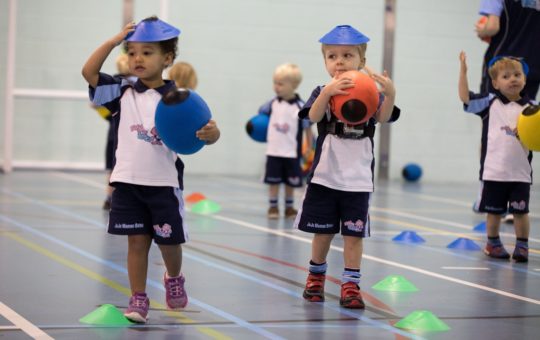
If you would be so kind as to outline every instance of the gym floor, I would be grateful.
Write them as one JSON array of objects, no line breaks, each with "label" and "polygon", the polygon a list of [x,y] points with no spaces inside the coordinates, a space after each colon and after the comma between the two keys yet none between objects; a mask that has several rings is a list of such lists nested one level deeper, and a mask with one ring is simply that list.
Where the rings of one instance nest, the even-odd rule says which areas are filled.
[{"label": "gym floor", "polygon": [[[102,210],[105,177],[102,172],[19,171],[0,175],[0,339],[159,339],[172,338],[199,339],[407,339],[537,339],[540,332],[540,188],[536,183],[531,190],[531,211],[530,260],[524,264],[487,258],[479,248],[484,248],[485,234],[474,229],[485,218],[470,209],[477,193],[478,183],[456,184],[405,183],[401,182],[378,183],[371,203],[372,237],[365,239],[361,286],[367,307],[362,311],[339,308],[339,279],[343,266],[341,237],[337,236],[329,253],[325,303],[308,303],[301,296],[310,257],[310,235],[293,229],[291,220],[267,221],[267,187],[256,178],[186,175],[184,198],[197,191],[221,207],[221,212],[198,214],[188,210],[186,218],[191,239],[184,247],[183,270],[190,302],[184,311],[174,312],[165,310],[164,289],[161,283],[164,268],[157,246],[151,249],[147,292],[151,300],[150,320],[144,325],[119,325],[112,321],[114,312],[125,308],[130,294],[125,264],[127,244],[126,237],[107,235],[105,227],[108,214]],[[515,241],[512,224],[504,224],[501,229],[502,240],[511,253]],[[83,317],[99,314],[101,322],[85,323],[78,321]],[[398,283],[393,290],[375,289],[392,279]],[[421,237],[425,242],[404,242],[403,235]],[[301,203],[302,189],[297,192],[296,206]],[[448,247],[461,240],[465,247]],[[413,285],[417,291],[405,291],[407,284]]]}]

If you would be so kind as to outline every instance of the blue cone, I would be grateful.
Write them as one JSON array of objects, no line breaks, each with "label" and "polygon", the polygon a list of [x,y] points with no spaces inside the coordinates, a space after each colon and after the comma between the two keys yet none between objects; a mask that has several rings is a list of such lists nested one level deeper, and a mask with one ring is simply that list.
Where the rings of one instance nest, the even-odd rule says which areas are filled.
[{"label": "blue cone", "polygon": [[474,231],[484,233],[486,230],[486,225],[485,221],[483,221],[476,225],[473,229]]},{"label": "blue cone", "polygon": [[392,240],[397,242],[414,243],[422,243],[426,241],[415,232],[413,231],[406,231],[408,230],[401,232],[399,235],[395,236]]},{"label": "blue cone", "polygon": [[476,251],[482,249],[475,242],[469,239],[465,238],[459,238],[454,241],[450,243],[450,244],[446,247],[451,249],[466,250]]}]

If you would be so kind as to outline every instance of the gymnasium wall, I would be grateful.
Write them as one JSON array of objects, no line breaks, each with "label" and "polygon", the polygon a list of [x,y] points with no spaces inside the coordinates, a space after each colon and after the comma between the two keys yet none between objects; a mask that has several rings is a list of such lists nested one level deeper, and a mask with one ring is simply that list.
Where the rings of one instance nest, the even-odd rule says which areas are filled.
[{"label": "gymnasium wall", "polygon": [[[304,77],[298,92],[306,100],[315,86],[326,83],[329,79],[324,67],[318,39],[337,24],[351,24],[371,38],[367,51],[367,64],[377,71],[382,69],[384,0],[343,0],[338,2],[323,0],[200,0],[195,1],[168,1],[170,9],[165,20],[181,29],[178,60],[188,61],[195,66],[199,77],[198,91],[207,101],[222,132],[222,140],[194,155],[184,157],[187,173],[217,173],[256,176],[262,174],[265,146],[249,139],[244,131],[245,122],[257,112],[258,107],[272,96],[272,73],[277,64],[294,61],[302,69]],[[477,182],[480,133],[480,119],[463,113],[457,94],[458,54],[462,49],[467,52],[469,60],[469,79],[472,90],[478,87],[482,55],[487,45],[476,38],[474,30],[479,0],[432,1],[426,0],[397,0],[397,16],[393,77],[397,91],[397,104],[402,110],[401,119],[391,127],[390,176],[399,179],[404,163],[417,162],[424,170],[423,181],[444,181]],[[106,39],[120,31],[122,18],[122,1],[99,0],[87,1],[53,0],[43,1],[19,0],[17,5],[16,88],[42,88],[85,91],[87,87],[80,74],[81,67],[91,52]],[[95,168],[102,167],[107,123],[83,100],[20,99],[15,100],[15,140],[14,161],[31,164],[37,162],[80,164]],[[160,12],[159,1],[135,0],[135,21]],[[7,0],[0,2],[0,46],[7,46]],[[4,47],[0,51],[0,94],[5,92],[6,51]],[[119,50],[113,52],[103,71],[115,73],[114,60]],[[5,95],[0,97],[0,127],[3,131]],[[539,157],[535,154],[534,168],[539,169]]]}]

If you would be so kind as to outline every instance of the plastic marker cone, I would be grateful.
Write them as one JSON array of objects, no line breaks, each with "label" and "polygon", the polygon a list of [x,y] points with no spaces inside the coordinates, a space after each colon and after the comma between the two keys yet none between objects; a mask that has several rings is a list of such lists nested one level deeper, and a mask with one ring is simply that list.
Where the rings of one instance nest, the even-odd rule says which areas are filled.
[{"label": "plastic marker cone", "polygon": [[429,311],[422,310],[420,311],[414,311],[394,325],[396,327],[409,330],[414,330],[428,332],[447,331],[451,328]]},{"label": "plastic marker cone", "polygon": [[459,238],[447,245],[447,248],[463,250],[472,250],[472,251],[482,249],[475,242],[469,239],[465,238]]},{"label": "plastic marker cone", "polygon": [[395,236],[392,240],[397,242],[416,243],[421,243],[426,241],[415,232],[406,230],[406,231],[401,232],[399,235]]},{"label": "plastic marker cone", "polygon": [[186,197],[186,202],[189,203],[196,203],[202,200],[206,199],[206,198],[202,193],[198,192],[194,192]]},{"label": "plastic marker cone", "polygon": [[381,291],[386,291],[407,292],[414,292],[418,290],[413,284],[402,276],[398,275],[390,275],[373,286],[372,287],[373,289]]},{"label": "plastic marker cone", "polygon": [[473,229],[474,231],[484,233],[486,230],[486,225],[485,221],[483,221],[476,225]]},{"label": "plastic marker cone", "polygon": [[215,202],[205,199],[196,203],[191,207],[191,211],[195,213],[202,214],[212,214],[221,211],[221,209],[220,205]]},{"label": "plastic marker cone", "polygon": [[112,304],[104,304],[92,312],[81,318],[79,320],[81,323],[97,325],[107,325],[111,326],[116,325],[116,326],[125,325],[132,325],[133,323],[125,317],[121,311]]}]

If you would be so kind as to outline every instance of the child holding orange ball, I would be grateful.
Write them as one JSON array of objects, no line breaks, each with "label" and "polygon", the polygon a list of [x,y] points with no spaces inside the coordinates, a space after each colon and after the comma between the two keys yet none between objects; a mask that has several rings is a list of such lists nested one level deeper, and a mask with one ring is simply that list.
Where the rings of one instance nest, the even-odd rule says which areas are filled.
[{"label": "child holding orange ball", "polygon": [[336,114],[328,107],[333,96],[348,94],[348,90],[356,86],[351,78],[343,74],[348,71],[358,71],[364,68],[366,61],[365,54],[369,38],[349,25],[343,25],[335,28],[319,40],[322,44],[322,53],[326,69],[331,78],[326,85],[317,87],[299,113],[300,118],[309,117],[310,121],[317,123],[318,133],[315,159],[310,173],[302,207],[295,221],[295,227],[303,231],[314,234],[312,242],[312,253],[309,265],[309,273],[303,294],[304,299],[314,302],[324,301],[324,286],[327,267],[326,259],[334,235],[341,232],[344,240],[344,267],[342,279],[340,305],[346,308],[365,308],[359,287],[361,259],[363,250],[363,238],[370,235],[370,226],[368,210],[370,197],[374,189],[373,179],[374,159],[373,141],[375,124],[398,120],[400,110],[394,106],[395,90],[393,83],[386,73],[370,75],[380,85],[380,95],[379,104],[375,113],[367,122],[359,125],[351,126],[338,119]]}]

